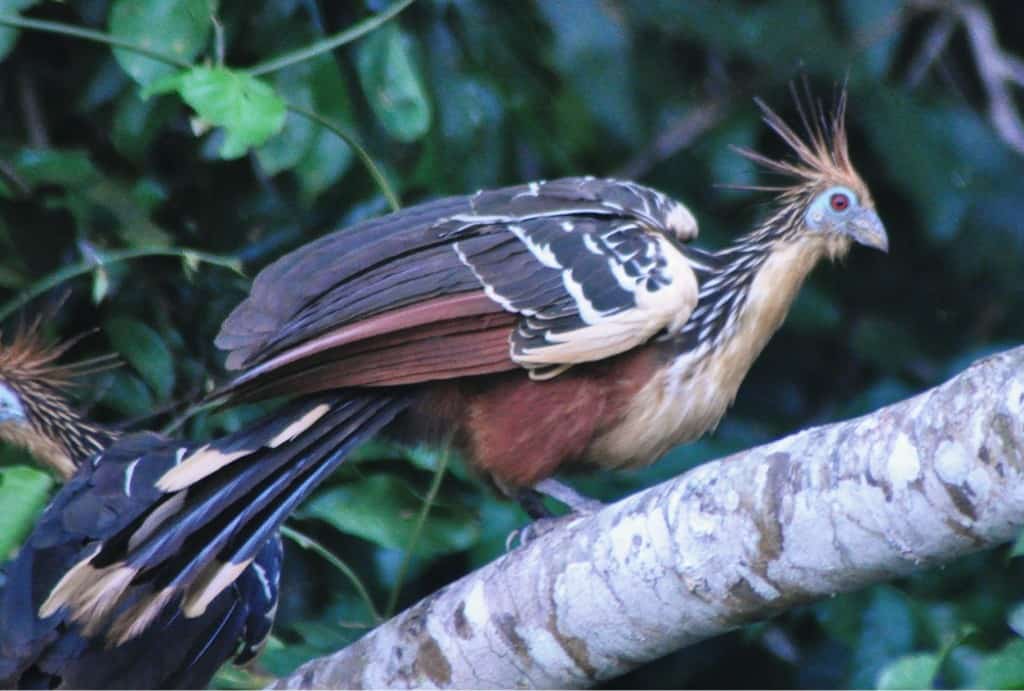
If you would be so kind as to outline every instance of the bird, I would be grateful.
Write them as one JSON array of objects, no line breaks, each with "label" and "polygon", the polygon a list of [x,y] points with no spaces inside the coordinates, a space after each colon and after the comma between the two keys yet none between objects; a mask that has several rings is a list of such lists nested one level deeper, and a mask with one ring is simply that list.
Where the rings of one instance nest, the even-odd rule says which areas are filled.
[{"label": "bird", "polygon": [[[93,538],[39,604],[39,617],[64,616],[119,642],[147,629],[173,598],[187,617],[199,617],[245,570],[282,521],[357,445],[376,435],[449,444],[481,475],[510,497],[542,487],[561,471],[575,466],[620,469],[648,465],[672,447],[698,438],[719,423],[750,367],[780,325],[807,275],[822,260],[843,258],[855,243],[887,252],[889,239],[870,192],[849,158],[844,91],[831,108],[798,105],[802,134],[759,99],[762,120],[789,149],[778,160],[745,148],[738,152],[780,178],[779,184],[759,188],[772,193],[773,208],[756,227],[717,251],[696,248],[697,221],[686,205],[637,182],[591,177],[560,178],[436,199],[329,233],[278,258],[257,275],[246,298],[225,318],[215,343],[227,352],[226,367],[238,373],[213,393],[210,400],[225,405],[282,397],[286,403],[253,425],[200,446],[185,445],[102,464],[136,501],[116,517],[91,527]],[[88,494],[79,486],[65,488],[68,504]],[[135,477],[144,469],[148,480],[136,490]]]},{"label": "bird", "polygon": [[6,582],[0,595],[0,687],[9,688],[204,688],[222,663],[232,657],[239,665],[255,657],[269,634],[277,602],[282,547],[279,539],[271,539],[262,547],[251,567],[198,618],[186,618],[173,608],[167,608],[149,629],[119,645],[109,646],[105,636],[90,634],[60,615],[39,619],[34,610],[90,538],[77,527],[92,525],[97,516],[80,517],[96,510],[111,511],[131,500],[123,494],[121,481],[104,484],[99,480],[109,459],[117,468],[125,457],[134,458],[140,453],[159,454],[169,441],[154,433],[119,434],[113,429],[91,422],[71,404],[70,389],[86,375],[115,365],[108,356],[63,365],[58,360],[78,339],[50,345],[39,334],[40,319],[18,331],[8,345],[0,348],[0,440],[27,448],[39,463],[49,468],[72,489],[91,483],[93,493],[77,503],[57,501],[47,509],[40,523],[8,569]]}]

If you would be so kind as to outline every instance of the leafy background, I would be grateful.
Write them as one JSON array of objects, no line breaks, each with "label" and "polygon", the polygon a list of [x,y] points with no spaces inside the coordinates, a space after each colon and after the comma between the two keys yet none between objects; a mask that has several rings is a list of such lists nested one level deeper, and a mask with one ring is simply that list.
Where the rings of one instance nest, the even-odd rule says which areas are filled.
[{"label": "leafy background", "polygon": [[[1024,160],[1020,148],[987,117],[988,97],[957,9],[969,7],[993,14],[1002,51],[1022,57],[1024,34],[1018,3],[760,0],[567,0],[514,3],[456,0],[334,2],[318,1],[0,0],[0,15],[61,23],[21,30],[0,21],[0,310],[8,326],[43,312],[46,334],[55,340],[100,327],[72,351],[76,358],[115,350],[126,366],[94,377],[79,392],[81,405],[99,420],[130,428],[162,428],[200,439],[239,427],[259,409],[197,410],[190,403],[226,376],[212,337],[259,267],[292,247],[398,204],[536,178],[585,173],[634,177],[686,201],[701,220],[703,244],[714,248],[751,226],[763,211],[764,195],[716,187],[760,179],[730,148],[731,144],[782,153],[755,113],[754,94],[792,118],[788,83],[802,74],[827,101],[844,81],[849,88],[852,153],[891,232],[891,254],[855,251],[843,266],[821,268],[805,287],[786,325],[757,363],[719,431],[641,472],[571,478],[585,492],[611,500],[704,461],[811,425],[857,415],[941,382],[981,355],[1024,341]],[[518,508],[491,495],[459,462],[432,451],[373,443],[337,472],[290,521],[283,599],[273,640],[255,668],[222,670],[217,686],[255,686],[359,637],[376,620],[501,554],[506,533],[526,520]],[[948,567],[809,606],[680,652],[615,681],[609,686],[1024,687],[1024,572],[1010,547],[961,560]],[[12,554],[56,483],[12,448],[0,450],[0,554]],[[103,33],[97,40],[69,35],[69,27]]]}]

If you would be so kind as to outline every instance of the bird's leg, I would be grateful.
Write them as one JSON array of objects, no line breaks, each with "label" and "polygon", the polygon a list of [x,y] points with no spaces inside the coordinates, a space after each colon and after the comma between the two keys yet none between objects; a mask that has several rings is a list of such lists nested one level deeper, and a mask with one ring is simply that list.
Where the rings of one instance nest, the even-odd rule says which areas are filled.
[{"label": "bird's leg", "polygon": [[557,500],[571,509],[573,513],[581,514],[592,513],[604,507],[603,502],[584,496],[571,487],[552,478],[548,478],[535,484],[533,488],[534,492],[542,494]]},{"label": "bird's leg", "polygon": [[[560,524],[579,516],[597,511],[605,505],[601,502],[586,497],[567,485],[551,478],[540,481],[531,488],[523,488],[515,491],[515,498],[523,509],[533,520],[530,524],[510,533],[506,541],[506,551],[517,545],[523,546],[555,528]],[[554,516],[543,503],[543,496],[548,496],[570,508],[571,513],[563,516]]]}]

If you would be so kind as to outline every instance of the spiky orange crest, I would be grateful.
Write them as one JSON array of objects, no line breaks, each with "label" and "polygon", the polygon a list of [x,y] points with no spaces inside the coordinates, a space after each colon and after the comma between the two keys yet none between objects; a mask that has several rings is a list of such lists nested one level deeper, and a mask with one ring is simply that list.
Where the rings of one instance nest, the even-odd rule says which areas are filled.
[{"label": "spiky orange crest", "polygon": [[835,106],[829,114],[820,103],[813,100],[805,86],[805,95],[801,97],[795,86],[790,86],[805,135],[801,136],[761,99],[754,98],[762,113],[762,120],[784,141],[795,156],[795,160],[774,159],[746,148],[736,147],[737,152],[770,172],[793,179],[795,184],[775,186],[734,186],[738,188],[778,192],[783,199],[806,193],[808,188],[817,189],[838,184],[853,188],[863,200],[869,198],[867,187],[854,168],[849,155],[845,118],[847,99],[846,91],[842,90],[837,97]]},{"label": "spiky orange crest", "polygon": [[117,358],[111,354],[77,362],[60,364],[58,360],[84,337],[89,331],[59,343],[47,343],[40,333],[42,317],[38,317],[28,324],[22,323],[16,330],[10,343],[0,346],[0,380],[5,381],[15,387],[29,382],[62,391],[74,386],[82,377],[117,366]]}]

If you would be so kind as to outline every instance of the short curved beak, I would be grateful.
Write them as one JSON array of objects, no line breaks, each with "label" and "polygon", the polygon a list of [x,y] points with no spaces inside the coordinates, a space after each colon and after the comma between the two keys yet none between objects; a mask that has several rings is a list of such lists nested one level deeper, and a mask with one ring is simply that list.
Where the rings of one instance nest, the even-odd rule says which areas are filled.
[{"label": "short curved beak", "polygon": [[850,222],[850,236],[858,243],[887,253],[889,246],[888,236],[882,221],[874,210],[864,209]]}]

